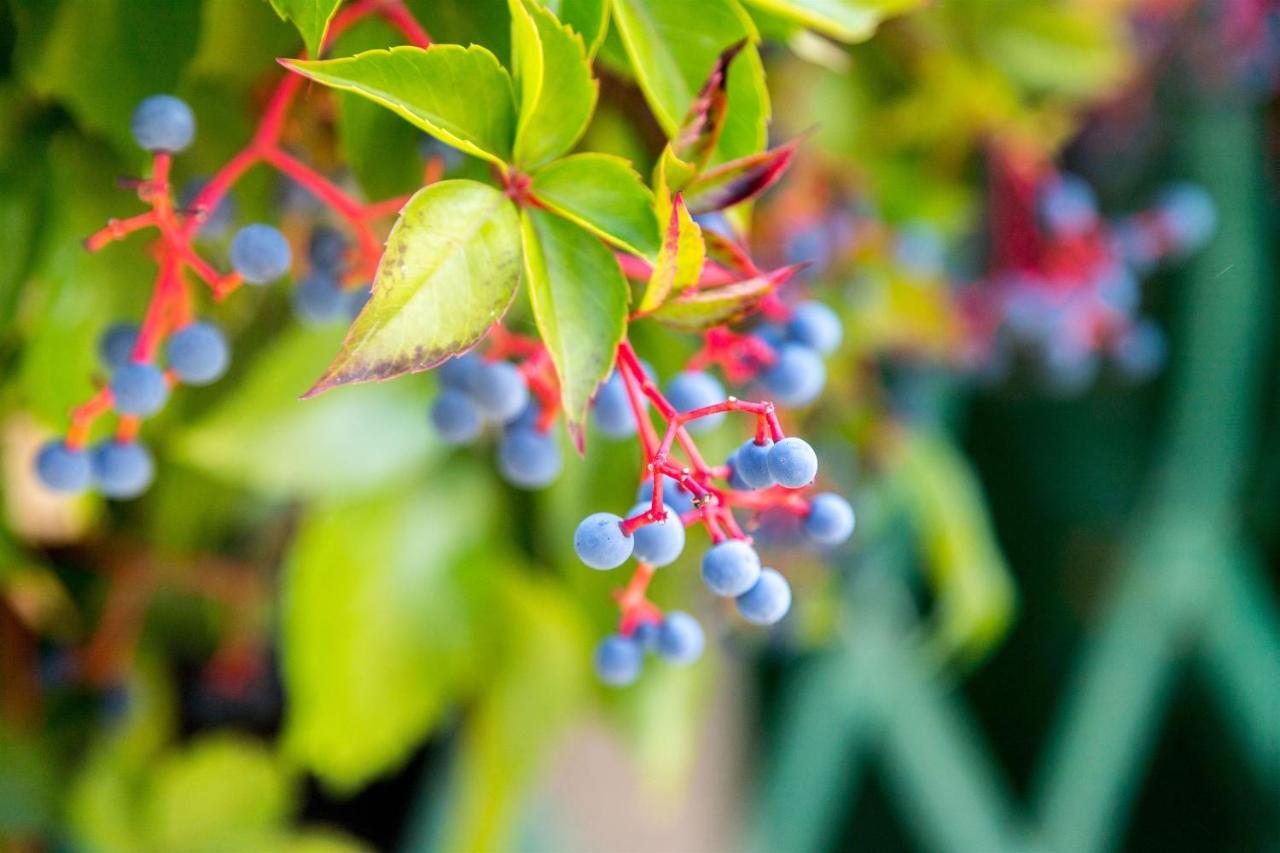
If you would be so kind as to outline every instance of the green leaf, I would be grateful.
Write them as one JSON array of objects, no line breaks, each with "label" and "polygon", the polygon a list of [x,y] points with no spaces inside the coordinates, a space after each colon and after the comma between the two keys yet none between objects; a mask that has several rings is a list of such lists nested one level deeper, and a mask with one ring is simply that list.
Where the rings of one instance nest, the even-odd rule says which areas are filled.
[{"label": "green leaf", "polygon": [[694,222],[685,205],[681,196],[677,195],[672,205],[668,224],[660,251],[638,310],[641,314],[650,312],[661,306],[673,292],[679,294],[697,284],[706,256],[705,246],[700,226]]},{"label": "green leaf", "polygon": [[589,685],[590,644],[577,602],[561,586],[523,574],[509,573],[499,588],[492,628],[499,640],[498,660],[486,677],[487,690],[477,703],[461,737],[456,779],[451,779],[452,800],[446,805],[447,821],[438,850],[489,851],[518,849],[511,835],[523,811],[531,782],[536,781],[544,759],[564,727],[572,722]]},{"label": "green leaf", "polygon": [[359,94],[397,113],[411,123],[448,144],[503,166],[511,157],[516,112],[510,76],[490,51],[480,46],[463,47],[445,44],[424,49],[408,46],[364,52],[353,57],[322,61],[281,60],[287,67],[325,85]]},{"label": "green leaf", "polygon": [[[379,104],[353,93],[339,93],[337,128],[347,162],[367,198],[382,199],[410,193],[421,186],[423,173],[422,136],[419,130]],[[379,19],[369,19],[359,23],[334,40],[331,50],[334,55],[349,55],[372,49],[387,48],[402,43],[403,37],[392,27]]]},{"label": "green leaf", "polygon": [[878,25],[885,16],[885,3],[863,0],[744,0],[752,5],[790,20],[828,36],[849,43],[864,41],[873,35]]},{"label": "green leaf", "polygon": [[[735,0],[701,0],[697,6],[696,27],[691,20],[688,0],[614,0],[614,18],[639,83],[659,123],[670,138],[678,135],[681,120],[693,105],[702,87],[723,53],[741,40],[757,38],[753,24]],[[762,63],[754,44],[748,44],[728,74],[726,119],[716,150],[716,161],[729,160],[753,154],[765,148],[769,108]]]},{"label": "green leaf", "polygon": [[554,161],[534,174],[531,187],[536,198],[550,209],[631,253],[650,258],[657,252],[659,240],[657,220],[654,215],[652,194],[626,160],[605,154],[584,153]]},{"label": "green leaf", "polygon": [[626,328],[629,288],[611,251],[579,226],[545,211],[529,208],[520,213],[530,296],[537,326],[558,373],[568,428],[580,451],[583,445],[582,428],[591,396],[612,368],[615,354]]},{"label": "green leaf", "polygon": [[324,41],[326,32],[342,0],[270,0],[271,5],[282,19],[293,23],[303,38],[308,54],[314,57],[320,54]]},{"label": "green leaf", "polygon": [[568,25],[585,40],[589,57],[594,57],[605,37],[608,12],[608,0],[540,0],[558,19]]},{"label": "green leaf", "polygon": [[281,828],[293,811],[295,795],[294,782],[284,764],[262,744],[239,734],[206,735],[181,751],[167,754],[154,767],[140,812],[150,849],[176,851],[189,850],[250,849]]},{"label": "green leaf", "polygon": [[525,168],[534,168],[569,151],[585,130],[594,111],[598,90],[581,36],[574,33],[544,7],[521,0],[508,0],[512,18],[512,37],[515,73],[520,105],[514,156],[516,163]]},{"label": "green leaf", "polygon": [[794,274],[796,267],[789,267],[774,272],[724,286],[692,292],[681,298],[666,302],[648,315],[670,326],[687,331],[700,331],[737,320],[749,313],[759,301]]},{"label": "green leaf", "polygon": [[288,700],[283,742],[286,753],[339,791],[350,791],[402,762],[436,723],[471,675],[482,625],[470,584],[483,583],[493,569],[463,555],[484,543],[488,525],[483,513],[495,503],[480,479],[436,478],[414,491],[400,491],[375,500],[324,507],[304,519],[288,559],[283,577],[281,629],[283,679]]},{"label": "green leaf", "polygon": [[373,296],[350,329],[339,355],[305,396],[311,397],[339,384],[385,380],[404,373],[423,371],[473,346],[507,310],[520,280],[521,233],[514,205],[497,189],[469,180],[449,180],[422,188],[405,206],[390,235],[375,280]]},{"label": "green leaf", "polygon": [[255,354],[253,366],[213,408],[181,430],[170,444],[171,454],[215,478],[274,497],[349,496],[418,478],[436,451],[431,433],[422,423],[423,390],[406,383],[385,383],[309,401],[298,401],[298,395],[314,377],[316,366],[332,354],[336,342],[334,332],[294,328]]}]

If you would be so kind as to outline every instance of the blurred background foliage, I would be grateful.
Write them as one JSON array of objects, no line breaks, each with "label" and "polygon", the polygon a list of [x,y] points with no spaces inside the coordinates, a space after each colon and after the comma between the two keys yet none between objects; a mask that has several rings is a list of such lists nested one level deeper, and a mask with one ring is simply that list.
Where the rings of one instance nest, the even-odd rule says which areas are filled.
[{"label": "blurred background foliage", "polygon": [[[1280,642],[1275,609],[1280,462],[1274,304],[1274,87],[1206,72],[1201,44],[1214,19],[1198,7],[1113,0],[950,0],[940,3],[763,0],[744,4],[762,35],[776,139],[811,131],[795,170],[759,210],[756,250],[783,255],[794,223],[829,216],[835,196],[853,200],[889,234],[926,226],[946,251],[946,266],[922,269],[883,239],[816,273],[803,285],[841,310],[848,332],[824,399],[804,417],[830,480],[855,501],[860,527],[851,544],[823,561],[787,555],[798,597],[793,617],[769,636],[740,629],[701,596],[691,555],[657,576],[654,599],[699,613],[717,642],[695,668],[657,668],[627,692],[602,689],[589,674],[590,649],[614,619],[609,579],[572,559],[569,533],[588,507],[621,506],[634,489],[635,447],[594,440],[554,487],[532,496],[502,485],[484,454],[440,447],[423,417],[434,379],[420,376],[297,401],[339,344],[339,330],[298,328],[281,289],[255,289],[207,309],[235,337],[233,373],[212,387],[182,392],[147,431],[160,463],[156,488],[135,503],[50,497],[29,474],[30,453],[95,386],[99,333],[144,309],[152,270],[141,238],[91,256],[80,241],[130,205],[115,180],[146,168],[127,131],[132,106],[157,90],[180,93],[200,118],[199,143],[176,163],[180,180],[210,174],[245,141],[278,66],[301,42],[262,0],[7,0],[0,20],[0,397],[4,518],[0,533],[0,832],[15,849],[135,850],[564,849],[960,850],[1267,849],[1280,843]],[[1198,180],[1219,206],[1219,233],[1200,255],[1147,281],[1143,304],[1169,331],[1172,361],[1160,379],[1138,388],[1103,379],[1082,396],[1058,398],[1025,377],[986,386],[960,365],[954,286],[984,273],[988,153],[998,145],[1059,159],[1097,186],[1105,210],[1132,211],[1167,178]],[[414,190],[423,170],[419,134],[391,114],[356,99],[309,90],[290,140],[372,199]],[[620,153],[647,169],[662,141],[613,27],[599,52],[605,95],[584,147]],[[506,58],[509,17],[501,0],[423,0],[409,3],[437,42],[480,42]],[[279,222],[295,235],[312,211],[265,173],[236,190],[236,216]],[[694,348],[688,337],[637,326],[636,348],[668,376]],[[389,44],[390,30],[368,22],[341,37],[335,55]],[[708,445],[727,454],[736,438],[724,433]]]}]

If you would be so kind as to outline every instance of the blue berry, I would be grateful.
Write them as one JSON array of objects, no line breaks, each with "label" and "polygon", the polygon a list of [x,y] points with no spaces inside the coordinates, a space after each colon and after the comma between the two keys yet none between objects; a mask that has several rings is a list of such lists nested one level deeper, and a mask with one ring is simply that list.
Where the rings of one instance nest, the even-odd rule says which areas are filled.
[{"label": "blue berry", "polygon": [[613,569],[625,562],[631,555],[635,546],[635,537],[626,535],[621,528],[622,519],[616,515],[599,511],[587,517],[578,525],[574,535],[574,549],[579,558],[589,567],[600,570]]},{"label": "blue berry", "polygon": [[[676,560],[682,552],[685,544],[685,529],[678,513],[664,505],[664,518],[660,521],[648,524],[635,530],[633,535],[634,543],[633,554],[637,561],[660,567],[668,565]],[[643,502],[633,507],[629,515],[634,516],[648,511],[651,505]]]},{"label": "blue berry", "polygon": [[768,468],[768,455],[774,443],[767,438],[763,444],[757,444],[755,439],[749,439],[734,453],[734,470],[744,483],[752,490],[768,488],[774,484],[774,479]]},{"label": "blue berry", "polygon": [[787,264],[795,264],[806,263],[810,264],[809,270],[813,273],[821,272],[829,263],[832,248],[830,240],[824,229],[815,223],[792,234],[786,241],[784,250]]},{"label": "blue berry", "polygon": [[701,656],[705,645],[705,639],[703,631],[696,619],[687,613],[680,611],[674,611],[667,613],[658,631],[657,649],[660,656],[666,661],[676,664],[691,664]]},{"label": "blue berry", "polygon": [[481,412],[486,418],[496,423],[504,424],[513,420],[523,412],[529,402],[529,392],[525,378],[514,364],[503,361],[482,364],[470,377],[469,390]]},{"label": "blue berry", "polygon": [[110,385],[115,409],[119,414],[144,416],[151,415],[163,407],[168,395],[168,387],[163,374],[155,365],[131,362],[118,369],[113,373]]},{"label": "blue berry", "polygon": [[653,622],[642,622],[636,626],[632,634],[632,638],[646,651],[654,651],[657,649],[660,630],[660,624]]},{"label": "blue berry", "polygon": [[1099,299],[1109,307],[1126,314],[1130,314],[1138,308],[1141,299],[1140,286],[1136,276],[1124,265],[1118,263],[1110,265],[1099,274],[1096,287]]},{"label": "blue berry", "polygon": [[1172,235],[1178,251],[1185,252],[1195,249],[1206,241],[1212,234],[1216,226],[1217,216],[1216,207],[1210,195],[1201,187],[1192,183],[1180,182],[1171,185],[1162,190],[1157,202],[1163,224]]},{"label": "blue berry", "polygon": [[601,681],[608,685],[617,687],[626,686],[634,682],[640,674],[643,662],[643,648],[634,639],[614,634],[605,638],[597,648],[595,659],[595,670]]},{"label": "blue berry", "polygon": [[842,324],[837,314],[829,307],[823,303],[814,301],[806,301],[795,306],[787,328],[787,333],[791,341],[807,346],[823,355],[831,354],[840,344],[843,334]]},{"label": "blue berry", "polygon": [[139,329],[135,324],[121,323],[110,326],[103,334],[99,340],[98,349],[99,358],[107,368],[114,370],[128,363],[131,359],[137,340]]},{"label": "blue berry", "polygon": [[739,614],[748,622],[758,625],[771,625],[782,619],[789,610],[791,602],[791,592],[789,584],[783,576],[773,569],[767,567],[762,569],[755,584],[736,598],[736,604]]},{"label": "blue berry", "polygon": [[692,218],[704,232],[711,232],[736,242],[737,238],[733,226],[726,216],[722,212],[714,211],[709,213],[694,214]]},{"label": "blue berry", "polygon": [[[680,412],[686,412],[723,402],[726,398],[725,391],[718,381],[709,374],[699,371],[684,371],[672,378],[666,388],[666,395],[670,403]],[[691,422],[686,427],[691,432],[700,433],[715,429],[725,418],[725,413],[717,413]]]},{"label": "blue berry", "polygon": [[729,468],[728,483],[733,490],[740,491],[753,491],[752,486],[741,476],[737,450],[728,457],[727,464]]},{"label": "blue berry", "polygon": [[70,448],[62,440],[55,440],[47,443],[41,448],[35,459],[35,468],[38,478],[44,486],[53,491],[71,493],[79,492],[88,487],[92,477],[91,461],[88,454],[83,451]]},{"label": "blue berry", "polygon": [[1113,356],[1117,368],[1124,377],[1133,381],[1142,381],[1150,378],[1160,371],[1167,358],[1168,345],[1164,334],[1156,324],[1149,320],[1142,320],[1124,332],[1115,343],[1113,350]]},{"label": "blue berry", "polygon": [[265,285],[283,276],[290,268],[292,257],[290,246],[284,236],[278,229],[265,224],[255,223],[240,228],[233,237],[230,249],[230,258],[233,269],[249,284]]},{"label": "blue berry", "polygon": [[312,231],[308,243],[308,258],[313,270],[327,272],[335,275],[341,271],[347,258],[348,243],[344,234],[336,228],[324,224],[316,226]]},{"label": "blue berry", "polygon": [[132,498],[142,493],[150,484],[154,476],[154,462],[150,453],[145,446],[136,441],[122,442],[108,440],[97,446],[92,453],[92,465],[94,478],[100,491],[106,496],[116,498]]},{"label": "blue berry", "polygon": [[776,323],[762,323],[752,330],[753,335],[772,349],[776,349],[788,342],[788,332],[786,328]]},{"label": "blue berry", "polygon": [[504,430],[508,432],[522,430],[537,430],[542,414],[542,407],[532,398],[520,415],[504,426]]},{"label": "blue berry", "polygon": [[751,588],[757,582],[761,569],[761,561],[756,551],[744,541],[731,539],[715,544],[704,554],[701,564],[702,577],[707,587],[714,593],[721,596],[736,596]]},{"label": "blue berry", "polygon": [[482,363],[478,356],[473,353],[464,353],[439,364],[435,369],[437,377],[443,386],[469,392],[473,375],[482,367]]},{"label": "blue berry", "polygon": [[616,369],[597,391],[593,403],[593,410],[596,424],[601,433],[610,438],[625,438],[635,434],[637,430],[637,424],[631,409],[625,383]]},{"label": "blue berry", "polygon": [[498,465],[500,473],[511,484],[526,489],[538,489],[547,486],[558,477],[562,466],[561,449],[553,433],[549,430],[544,432],[529,428],[505,429],[498,448]]},{"label": "blue berry", "polygon": [[1049,231],[1058,236],[1071,237],[1082,235],[1094,227],[1098,220],[1097,199],[1092,187],[1085,181],[1073,175],[1063,175],[1043,188],[1040,199],[1040,213]]},{"label": "blue berry", "polygon": [[760,375],[761,382],[777,403],[790,407],[797,407],[807,405],[817,398],[825,386],[826,368],[817,351],[801,344],[785,344],[776,351],[777,355],[775,362]]},{"label": "blue berry", "polygon": [[[680,485],[678,481],[668,475],[663,475],[663,497],[664,505],[682,514],[695,509],[693,495]],[[647,476],[640,485],[637,496],[637,500],[647,503],[651,502],[653,494],[653,480]]]},{"label": "blue berry", "polygon": [[826,546],[836,546],[846,541],[853,532],[855,524],[855,516],[852,508],[844,498],[831,492],[815,495],[811,502],[809,513],[805,520],[805,532],[818,544]]},{"label": "blue berry", "polygon": [[179,152],[190,146],[195,134],[195,118],[189,106],[179,98],[168,95],[154,95],[143,100],[135,109],[131,118],[131,131],[137,144],[145,150],[156,152]]},{"label": "blue berry", "polygon": [[812,482],[816,476],[818,465],[816,454],[808,443],[796,437],[788,437],[774,444],[770,450],[767,461],[770,473],[778,483],[788,488],[800,488]]},{"label": "blue berry", "polygon": [[294,313],[303,324],[315,326],[333,323],[345,314],[348,307],[347,295],[339,285],[337,280],[329,273],[324,271],[313,271],[292,290],[291,302]]},{"label": "blue berry", "polygon": [[193,385],[204,385],[215,381],[225,373],[229,363],[229,352],[226,340],[220,331],[210,323],[194,321],[171,335],[166,347],[167,366],[178,375],[182,382]]},{"label": "blue berry", "polygon": [[483,426],[483,420],[473,401],[464,392],[446,387],[432,403],[429,413],[432,424],[443,440],[447,443],[457,445],[470,443],[479,435]]}]

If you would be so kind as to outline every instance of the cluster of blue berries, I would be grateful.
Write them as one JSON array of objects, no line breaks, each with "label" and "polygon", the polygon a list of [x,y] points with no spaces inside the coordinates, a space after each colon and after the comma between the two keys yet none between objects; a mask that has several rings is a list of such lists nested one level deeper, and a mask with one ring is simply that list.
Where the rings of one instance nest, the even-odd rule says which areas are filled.
[{"label": "cluster of blue berries", "polygon": [[773,349],[774,361],[760,372],[759,383],[764,391],[774,402],[787,407],[801,407],[812,403],[822,392],[826,383],[826,369],[823,359],[835,352],[842,342],[843,330],[839,317],[830,307],[818,301],[804,301],[794,306],[786,324],[764,324],[754,332]]},{"label": "cluster of blue berries", "polygon": [[[223,333],[210,322],[192,321],[172,332],[163,346],[164,370],[139,346],[140,328],[126,323],[108,328],[99,341],[99,356],[109,376],[110,405],[119,416],[142,418],[154,415],[166,404],[171,384],[205,385],[214,382],[228,370],[229,348]],[[154,479],[155,464],[149,450],[135,439],[109,439],[89,449],[67,439],[55,439],[45,444],[36,455],[35,468],[39,480],[51,490],[73,494],[95,486],[105,496],[128,499],[142,493]],[[184,101],[169,95],[155,95],[142,101],[131,117],[131,130],[137,144],[148,152],[172,154],[187,149],[194,139],[196,127],[193,112]],[[239,229],[232,238],[229,251],[231,266],[248,284],[263,285],[282,277],[289,269],[292,258],[289,244],[280,230],[266,224],[250,224]]]},{"label": "cluster of blue berries", "polygon": [[309,273],[294,286],[291,302],[295,316],[305,325],[322,326],[351,321],[358,315],[371,296],[370,287],[344,288],[342,282],[347,272],[349,249],[347,238],[340,230],[322,222],[312,229],[308,243]]},{"label": "cluster of blue berries", "polygon": [[619,687],[633,684],[641,673],[645,652],[652,652],[666,662],[678,665],[692,664],[700,658],[705,646],[705,637],[702,627],[694,617],[682,611],[670,611],[659,622],[643,621],[628,635],[617,633],[609,635],[597,647],[595,658],[595,669],[601,681],[607,685]]},{"label": "cluster of blue berries", "polygon": [[[170,379],[190,385],[204,385],[214,382],[224,374],[229,364],[229,351],[224,335],[209,322],[197,321],[184,326],[169,337],[165,347],[167,374],[154,364],[132,360],[139,332],[136,326],[122,324],[110,327],[99,341],[99,356],[110,373],[109,387],[113,409],[120,415],[142,417],[153,415],[162,408],[168,398]],[[150,485],[154,475],[154,462],[148,449],[136,440],[121,441],[111,438],[90,449],[74,446],[61,438],[45,443],[36,456],[35,467],[40,481],[53,491],[75,493],[94,487],[109,498],[130,498],[139,495]]]},{"label": "cluster of blue berries", "polygon": [[515,364],[505,360],[486,361],[469,352],[441,364],[436,371],[441,389],[429,408],[429,418],[440,438],[451,445],[468,445],[478,439],[489,424],[502,430],[498,446],[498,468],[505,480],[518,487],[531,490],[546,487],[558,477],[562,468],[561,450],[553,430],[539,429],[540,409],[530,393],[526,378]]}]

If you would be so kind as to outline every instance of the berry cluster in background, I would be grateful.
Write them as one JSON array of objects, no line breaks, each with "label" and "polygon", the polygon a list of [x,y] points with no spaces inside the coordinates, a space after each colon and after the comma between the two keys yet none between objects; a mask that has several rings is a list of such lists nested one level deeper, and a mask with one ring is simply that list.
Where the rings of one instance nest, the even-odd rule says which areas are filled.
[{"label": "berry cluster in background", "polygon": [[1084,179],[1037,164],[1018,163],[1014,157],[996,156],[992,168],[992,270],[985,279],[962,292],[960,306],[970,326],[971,355],[984,379],[995,383],[1006,378],[1020,359],[1028,361],[1049,388],[1059,394],[1076,394],[1091,386],[1105,363],[1124,381],[1139,382],[1151,378],[1163,367],[1167,348],[1163,332],[1151,319],[1141,316],[1141,281],[1157,264],[1192,253],[1212,235],[1216,217],[1212,201],[1202,189],[1186,182],[1164,187],[1149,209],[1114,220],[1103,218],[1093,189]]}]

